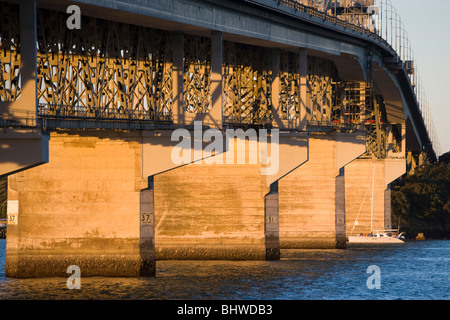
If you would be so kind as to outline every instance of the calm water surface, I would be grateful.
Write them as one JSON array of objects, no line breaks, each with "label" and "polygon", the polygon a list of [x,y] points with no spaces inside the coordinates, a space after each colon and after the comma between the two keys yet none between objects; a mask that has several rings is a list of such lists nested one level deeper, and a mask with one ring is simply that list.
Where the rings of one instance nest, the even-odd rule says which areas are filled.
[{"label": "calm water surface", "polygon": [[[396,299],[411,300],[450,300],[450,241],[407,242],[403,245],[389,248],[370,249],[364,248],[349,248],[345,250],[304,250],[282,251],[282,261],[267,262],[191,261],[161,261],[157,263],[157,278],[125,278],[81,277],[81,290],[68,290],[65,278],[23,279],[15,279],[5,278],[4,269],[6,240],[0,240],[0,299],[124,299],[196,299],[277,300],[392,300]],[[381,271],[381,290],[368,290],[366,283],[370,275],[366,273],[368,266],[377,265]]]}]

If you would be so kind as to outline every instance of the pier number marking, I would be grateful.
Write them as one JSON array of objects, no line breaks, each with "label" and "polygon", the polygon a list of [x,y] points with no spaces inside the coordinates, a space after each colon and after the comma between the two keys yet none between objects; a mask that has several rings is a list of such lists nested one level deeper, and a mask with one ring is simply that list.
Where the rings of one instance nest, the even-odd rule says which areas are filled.
[{"label": "pier number marking", "polygon": [[141,213],[141,223],[144,224],[153,224],[153,214],[149,213]]},{"label": "pier number marking", "polygon": [[267,223],[270,224],[276,224],[277,222],[277,217],[272,215],[271,215],[267,217]]},{"label": "pier number marking", "polygon": [[17,200],[8,200],[7,203],[7,223],[11,225],[17,225],[18,223],[19,205],[19,201]]},{"label": "pier number marking", "polygon": [[8,214],[7,219],[7,223],[11,225],[17,225],[18,223],[18,219],[17,214]]}]

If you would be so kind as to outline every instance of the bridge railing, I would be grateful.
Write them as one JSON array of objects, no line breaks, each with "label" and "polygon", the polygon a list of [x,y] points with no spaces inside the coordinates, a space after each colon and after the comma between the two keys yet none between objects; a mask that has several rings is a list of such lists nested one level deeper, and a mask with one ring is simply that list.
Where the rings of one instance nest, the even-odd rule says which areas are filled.
[{"label": "bridge railing", "polygon": [[343,122],[335,120],[331,121],[327,121],[307,120],[307,132],[314,133],[328,133],[332,132],[351,133],[357,133],[364,134],[365,130],[365,126],[363,123],[359,123],[350,121]]},{"label": "bridge railing", "polygon": [[390,43],[399,56],[404,68],[408,75],[418,104],[431,141],[436,154],[440,154],[440,148],[438,136],[434,126],[434,122],[429,107],[428,101],[420,75],[417,62],[414,55],[408,33],[399,13],[390,0],[377,0],[377,4],[380,8],[379,17],[377,25],[377,33],[383,38]]},{"label": "bridge railing", "polygon": [[160,116],[156,118],[145,112],[137,110],[133,111],[127,110],[118,110],[114,108],[110,108],[105,110],[92,109],[63,106],[51,106],[44,104],[39,104],[37,113],[25,110],[14,110],[14,113],[10,113],[0,114],[0,130],[15,129],[34,129],[45,130],[57,128],[63,123],[71,128],[79,128],[74,124],[68,124],[72,122],[82,121],[85,127],[89,122],[96,123],[94,127],[98,127],[102,122],[107,130],[113,127],[106,122],[110,121],[127,123],[127,125],[115,125],[119,129],[132,129],[153,128],[153,124],[170,124],[172,120],[170,115]]},{"label": "bridge railing", "polygon": [[33,112],[26,110],[14,110],[14,113],[8,113],[0,114],[0,130],[4,130],[8,128],[35,128],[39,127],[38,120],[35,112]]},{"label": "bridge railing", "polygon": [[131,121],[136,120],[141,121],[164,122],[172,122],[172,117],[168,114],[166,115],[153,113],[142,109],[132,110],[124,108],[122,109],[118,109],[114,107],[108,108],[93,108],[80,106],[51,105],[40,103],[38,109],[38,115],[42,118],[50,118],[79,119],[77,118],[87,119],[104,120],[102,119],[115,120],[124,120]]},{"label": "bridge railing", "polygon": [[387,41],[377,33],[371,31],[371,30],[361,26],[351,23],[347,21],[318,10],[312,7],[302,4],[297,0],[273,0],[280,4],[292,8],[297,11],[305,13],[309,15],[320,19],[324,21],[330,22],[335,25],[337,25],[350,30],[358,32],[364,35],[372,37],[375,40],[382,43],[389,48],[395,51],[388,41]]}]

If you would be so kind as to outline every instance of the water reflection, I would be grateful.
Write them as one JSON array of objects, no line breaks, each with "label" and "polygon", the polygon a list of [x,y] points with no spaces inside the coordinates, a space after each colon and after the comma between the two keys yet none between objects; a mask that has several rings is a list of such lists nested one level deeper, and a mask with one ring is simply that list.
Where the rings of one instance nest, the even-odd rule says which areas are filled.
[{"label": "water reflection", "polygon": [[[120,278],[86,277],[81,279],[81,290],[68,290],[65,278],[25,279],[7,279],[0,274],[0,299],[174,299],[219,299],[318,300],[401,299],[450,299],[450,285],[448,277],[450,273],[450,242],[436,241],[434,242],[412,242],[400,247],[375,249],[351,248],[344,250],[296,250],[282,251],[282,261],[158,261],[157,266],[157,278]],[[371,264],[381,267],[382,290],[369,290],[365,284],[369,275],[365,272]],[[0,270],[3,270],[4,256],[0,257]]]}]

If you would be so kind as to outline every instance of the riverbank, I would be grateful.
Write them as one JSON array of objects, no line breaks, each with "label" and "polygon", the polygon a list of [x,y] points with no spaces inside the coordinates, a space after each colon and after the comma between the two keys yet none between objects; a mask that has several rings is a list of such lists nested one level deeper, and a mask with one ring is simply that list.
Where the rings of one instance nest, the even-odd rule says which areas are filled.
[{"label": "riverbank", "polygon": [[[400,232],[404,232],[407,239],[410,240],[415,240],[416,238],[419,234],[423,234],[424,238],[427,240],[450,240],[450,232],[446,231],[440,230],[436,227],[427,227],[421,226],[423,227],[402,228]],[[449,228],[450,226],[446,227]]]}]

